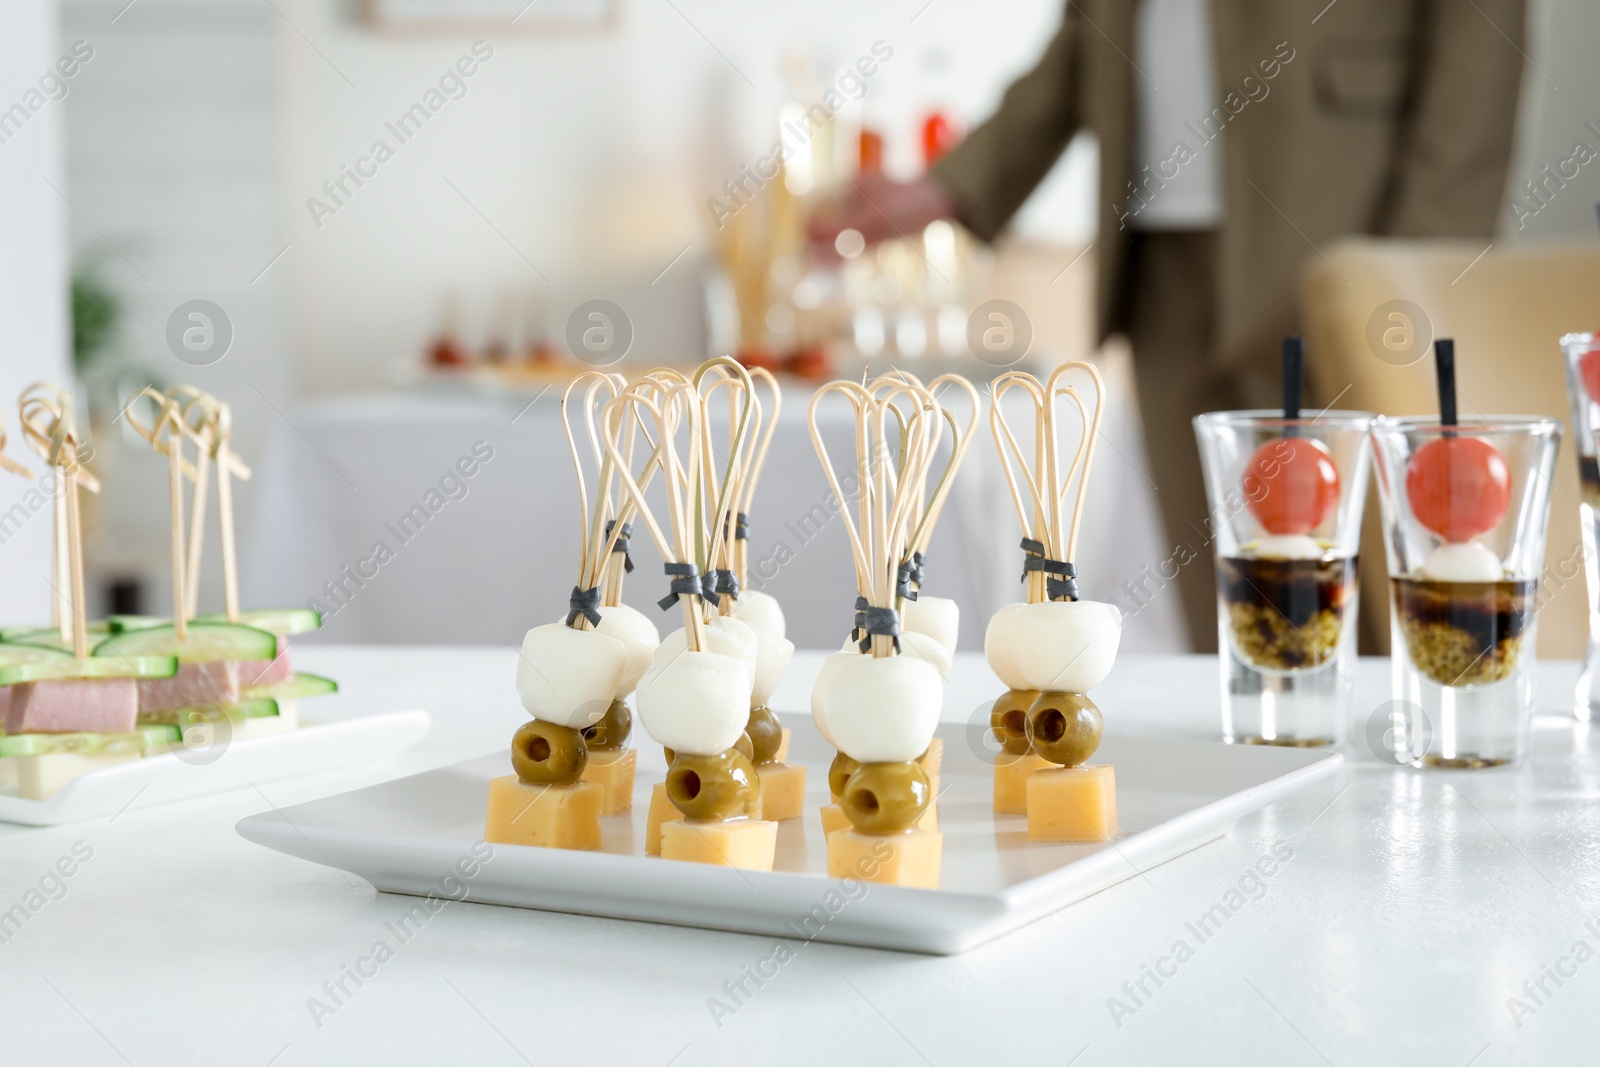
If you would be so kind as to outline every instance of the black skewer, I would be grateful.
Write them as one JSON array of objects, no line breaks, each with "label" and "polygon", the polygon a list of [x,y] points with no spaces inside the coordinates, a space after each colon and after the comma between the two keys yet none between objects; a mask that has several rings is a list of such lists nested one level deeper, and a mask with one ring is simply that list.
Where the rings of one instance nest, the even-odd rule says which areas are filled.
[{"label": "black skewer", "polygon": [[1298,420],[1301,416],[1302,374],[1304,355],[1304,343],[1301,335],[1290,335],[1283,338],[1282,346],[1283,400],[1284,416],[1285,420]]},{"label": "black skewer", "polygon": [[1435,351],[1441,425],[1448,427],[1456,426],[1458,422],[1454,359],[1454,347],[1452,339],[1437,339],[1435,343]]}]

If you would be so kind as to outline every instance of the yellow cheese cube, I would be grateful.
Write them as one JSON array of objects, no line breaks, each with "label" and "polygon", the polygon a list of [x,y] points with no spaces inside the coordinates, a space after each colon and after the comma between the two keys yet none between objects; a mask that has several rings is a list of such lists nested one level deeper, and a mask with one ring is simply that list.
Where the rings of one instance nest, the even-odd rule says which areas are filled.
[{"label": "yellow cheese cube", "polygon": [[723,821],[696,821],[682,819],[661,825],[660,855],[665,859],[693,862],[752,870],[771,870],[775,853],[777,822],[764,820],[738,819]]},{"label": "yellow cheese cube", "polygon": [[805,767],[776,762],[755,765],[761,788],[761,807],[758,817],[766,820],[781,821],[797,817],[803,814],[806,771]]},{"label": "yellow cheese cube", "polygon": [[998,814],[1025,814],[1028,809],[1026,785],[1030,775],[1039,770],[1058,766],[1031,751],[1022,755],[1002,751],[996,755],[994,769],[994,811]]},{"label": "yellow cheese cube", "polygon": [[20,797],[37,800],[47,799],[73,779],[101,768],[142,758],[138,752],[89,753],[60,753],[15,757],[17,793]]},{"label": "yellow cheese cube", "polygon": [[792,729],[785,727],[781,729],[781,740],[774,757],[774,762],[782,763],[786,762],[792,736]]},{"label": "yellow cheese cube", "polygon": [[601,815],[608,816],[631,810],[637,753],[635,749],[617,751],[590,752],[582,774],[582,780],[599,784],[604,791],[601,806]]},{"label": "yellow cheese cube", "polygon": [[931,742],[927,751],[918,761],[927,775],[933,780],[941,774],[942,764],[943,740],[935,737]]},{"label": "yellow cheese cube", "polygon": [[[822,826],[825,838],[836,830],[853,828],[841,805],[837,804],[830,804],[819,809]],[[916,824],[917,829],[932,831],[938,830],[937,805],[931,803],[919,818]]]},{"label": "yellow cheese cube", "polygon": [[490,783],[485,838],[487,842],[583,850],[598,850],[601,843],[599,819],[604,789],[599,784],[583,781],[561,785],[524,783],[515,775],[494,778]]},{"label": "yellow cheese cube", "polygon": [[855,877],[867,882],[924,888],[938,888],[943,835],[938,832],[918,829],[891,835],[867,835],[852,829],[842,829],[827,836],[828,878]]},{"label": "yellow cheese cube", "polygon": [[1111,765],[1085,765],[1036,772],[1027,779],[1028,840],[1080,842],[1084,843],[1108,841],[1117,833],[1117,822],[1114,774]]},{"label": "yellow cheese cube", "polygon": [[662,827],[664,823],[681,820],[683,816],[668,798],[664,781],[653,785],[647,816],[645,851],[650,855],[659,855],[661,851]]}]

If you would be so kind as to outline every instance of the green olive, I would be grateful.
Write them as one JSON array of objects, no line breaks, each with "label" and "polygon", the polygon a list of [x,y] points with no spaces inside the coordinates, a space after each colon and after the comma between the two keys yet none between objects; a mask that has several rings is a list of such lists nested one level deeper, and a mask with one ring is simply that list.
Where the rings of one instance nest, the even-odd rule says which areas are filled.
[{"label": "green olive", "polygon": [[587,748],[594,751],[616,751],[624,748],[631,734],[632,716],[626,704],[620,700],[613,700],[603,718],[581,731]]},{"label": "green olive", "polygon": [[511,747],[512,765],[519,779],[524,782],[542,784],[568,784],[579,780],[587,761],[587,753],[583,738],[579,731],[545,721],[535,719],[521,726],[514,736]]},{"label": "green olive", "polygon": [[753,747],[752,761],[756,763],[766,763],[773,762],[781,745],[783,729],[776,715],[769,708],[762,706],[751,710],[745,733],[751,739]]},{"label": "green olive", "polygon": [[1029,744],[1026,731],[1027,711],[1039,694],[1035,691],[1009,690],[994,702],[990,717],[992,735],[1005,752],[1020,755],[1029,752]]},{"label": "green olive", "polygon": [[925,772],[915,761],[902,762],[864,763],[850,776],[841,799],[842,810],[856,829],[862,833],[880,835],[910,830],[931,802],[931,787]]},{"label": "green olive", "polygon": [[859,762],[839,751],[829,768],[828,778],[831,796],[836,799],[842,797],[848,778],[861,766]]},{"label": "green olive", "polygon": [[760,784],[753,765],[739,749],[729,749],[712,756],[677,754],[668,770],[665,784],[669,800],[687,819],[699,821],[718,821],[751,814],[759,804]]},{"label": "green olive", "polygon": [[674,750],[669,747],[663,746],[664,759],[669,766],[675,758]]},{"label": "green olive", "polygon": [[1103,718],[1095,704],[1082,694],[1047,692],[1040,693],[1029,710],[1027,718],[1028,737],[1035,752],[1051,762],[1070,767],[1084,763],[1093,755],[1099,744],[1103,729]]},{"label": "green olive", "polygon": [[754,747],[753,742],[749,734],[743,732],[735,743],[734,749],[743,754],[749,760],[754,763]]}]

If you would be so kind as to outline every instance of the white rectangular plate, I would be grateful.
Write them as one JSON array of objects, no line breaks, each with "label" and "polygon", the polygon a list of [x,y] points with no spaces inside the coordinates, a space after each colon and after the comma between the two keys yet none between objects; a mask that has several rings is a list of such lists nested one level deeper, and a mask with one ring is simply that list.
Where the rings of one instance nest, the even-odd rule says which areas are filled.
[{"label": "white rectangular plate", "polygon": [[[827,857],[817,809],[828,802],[826,771],[833,754],[805,716],[785,715],[794,735],[789,760],[808,767],[805,816],[780,824],[774,872],[751,872],[663,860],[643,854],[644,824],[651,786],[665,775],[660,750],[651,745],[640,751],[633,812],[602,819],[603,851],[582,852],[500,845],[470,879],[467,900],[487,903],[938,954],[959,954],[1224,835],[1237,819],[1335,772],[1343,757],[1331,750],[1236,746],[1180,740],[1106,737],[1095,759],[1115,766],[1121,833],[1110,845],[1029,844],[1025,817],[992,813],[992,758],[968,742],[968,728],[945,724],[939,824],[944,834],[941,889],[927,890],[875,885],[831,911],[824,901],[842,899],[825,875]],[[488,779],[510,773],[509,756],[502,752],[437,770],[244,819],[237,828],[246,839],[294,856],[354,873],[386,892],[419,895],[439,892],[440,879],[483,837]]]},{"label": "white rectangular plate", "polygon": [[137,799],[141,807],[213,793],[257,782],[318,773],[363,763],[403,749],[424,737],[431,722],[427,711],[410,710],[324,723],[305,721],[293,731],[232,743],[211,762],[201,763],[191,754],[186,759],[171,753],[105,766],[73,779],[45,800],[33,800],[0,791],[0,821],[41,827],[114,815]]}]

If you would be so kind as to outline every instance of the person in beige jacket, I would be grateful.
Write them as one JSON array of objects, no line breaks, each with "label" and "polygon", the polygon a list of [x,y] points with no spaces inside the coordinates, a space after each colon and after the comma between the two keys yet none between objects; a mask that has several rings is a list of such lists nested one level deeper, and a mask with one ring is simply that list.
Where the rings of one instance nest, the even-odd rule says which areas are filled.
[{"label": "person in beige jacket", "polygon": [[[1282,336],[1296,331],[1294,288],[1299,265],[1341,234],[1489,238],[1502,203],[1524,56],[1525,0],[1069,0],[1061,27],[1034,68],[1009,87],[998,110],[916,183],[863,177],[840,211],[821,222],[816,236],[853,226],[872,240],[916,231],[936,217],[954,217],[985,241],[997,237],[1077,133],[1092,132],[1099,145],[1098,235],[1096,239],[1098,337],[1122,332],[1131,340],[1150,468],[1172,548],[1189,545],[1178,581],[1191,640],[1202,651],[1216,648],[1215,593],[1202,478],[1190,419],[1205,410],[1275,406],[1279,396],[1278,354]],[[1310,412],[1338,401],[1337,389],[1307,399]]]}]

